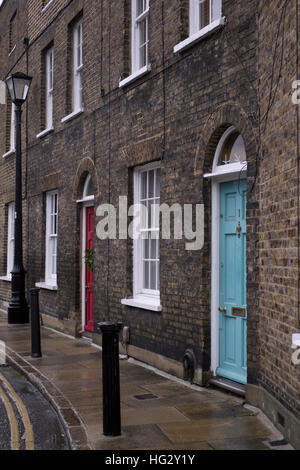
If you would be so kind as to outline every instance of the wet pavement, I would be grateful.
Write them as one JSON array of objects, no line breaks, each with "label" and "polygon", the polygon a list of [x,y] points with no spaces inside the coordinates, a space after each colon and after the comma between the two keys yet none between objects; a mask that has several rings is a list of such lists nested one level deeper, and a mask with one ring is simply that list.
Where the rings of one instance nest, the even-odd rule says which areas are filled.
[{"label": "wet pavement", "polygon": [[[28,326],[9,326],[2,321],[0,325],[0,340],[5,341],[12,360],[21,367],[31,380],[36,381],[42,389],[46,390],[51,400],[59,411],[66,426],[74,448],[80,449],[131,450],[149,449],[154,450],[164,449],[189,450],[235,449],[264,450],[270,449],[269,442],[283,438],[260,411],[244,405],[242,400],[231,395],[213,389],[190,386],[178,380],[174,380],[143,367],[130,360],[120,360],[122,436],[115,438],[105,438],[102,434],[102,394],[101,371],[101,351],[93,346],[88,340],[71,338],[42,327],[42,358],[34,359],[30,357],[30,332]],[[291,448],[287,446],[279,449]]]},{"label": "wet pavement", "polygon": [[64,430],[57,414],[49,403],[39,391],[20,374],[10,367],[0,367],[0,450],[68,450],[70,447]]}]

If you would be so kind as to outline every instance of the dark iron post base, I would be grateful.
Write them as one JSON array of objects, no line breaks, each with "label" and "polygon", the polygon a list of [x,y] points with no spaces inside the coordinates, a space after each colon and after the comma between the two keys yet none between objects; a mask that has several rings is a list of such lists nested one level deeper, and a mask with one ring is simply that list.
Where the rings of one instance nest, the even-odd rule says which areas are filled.
[{"label": "dark iron post base", "polygon": [[121,435],[121,419],[120,396],[120,383],[119,360],[119,335],[122,325],[122,323],[106,322],[104,323],[99,323],[98,325],[102,333],[102,370],[103,392],[103,432],[104,436],[116,437]]},{"label": "dark iron post base", "polygon": [[9,304],[8,311],[8,324],[29,324],[29,310],[27,302],[25,296],[25,271],[20,270],[20,272],[12,272],[12,296]]},{"label": "dark iron post base", "polygon": [[41,348],[40,324],[39,301],[39,289],[30,289],[31,299],[31,334],[32,354],[31,352],[32,357],[37,358],[42,357]]}]

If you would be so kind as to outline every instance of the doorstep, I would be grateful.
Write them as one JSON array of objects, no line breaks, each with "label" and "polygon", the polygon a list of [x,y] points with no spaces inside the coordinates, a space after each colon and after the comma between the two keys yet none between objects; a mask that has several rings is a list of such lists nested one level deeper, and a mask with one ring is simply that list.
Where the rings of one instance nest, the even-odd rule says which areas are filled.
[{"label": "doorstep", "polygon": [[237,395],[244,397],[246,396],[246,389],[245,385],[238,383],[228,379],[217,376],[212,378],[209,382],[210,384],[223,389],[231,392]]}]

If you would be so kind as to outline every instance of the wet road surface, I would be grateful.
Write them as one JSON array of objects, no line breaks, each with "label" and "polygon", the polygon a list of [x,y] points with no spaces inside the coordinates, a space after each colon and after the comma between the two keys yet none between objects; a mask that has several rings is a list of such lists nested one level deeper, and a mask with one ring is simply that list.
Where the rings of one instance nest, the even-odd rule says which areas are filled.
[{"label": "wet road surface", "polygon": [[0,450],[66,450],[70,448],[64,429],[55,411],[46,399],[42,396],[40,392],[15,370],[10,367],[0,367]]}]

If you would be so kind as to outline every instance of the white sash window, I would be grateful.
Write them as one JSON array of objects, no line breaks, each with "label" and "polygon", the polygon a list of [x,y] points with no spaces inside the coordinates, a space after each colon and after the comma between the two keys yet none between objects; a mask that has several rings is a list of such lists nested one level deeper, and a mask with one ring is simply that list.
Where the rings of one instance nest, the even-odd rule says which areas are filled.
[{"label": "white sash window", "polygon": [[136,223],[136,240],[134,240],[134,293],[135,297],[140,296],[159,300],[160,290],[160,254],[159,231],[159,219],[156,215],[154,207],[160,205],[160,170],[158,163],[154,163],[136,170],[134,176],[135,204],[145,207],[145,212],[140,211]]},{"label": "white sash window", "polygon": [[15,132],[16,134],[15,127],[15,105],[13,102],[11,105],[11,112],[10,131],[10,146],[9,150],[10,152],[14,152],[15,150]]},{"label": "white sash window", "polygon": [[121,302],[124,305],[155,311],[161,311],[162,307],[160,304],[160,239],[159,216],[160,194],[160,164],[156,162],[137,168],[134,172],[134,210],[132,214],[133,220],[133,298],[127,299],[122,299]]},{"label": "white sash window", "polygon": [[14,260],[14,236],[15,214],[15,206],[14,202],[13,202],[8,205],[8,221],[7,242],[7,278],[11,279],[11,272],[13,268]]},{"label": "white sash window", "polygon": [[83,23],[81,19],[80,21],[75,24],[73,32],[73,112],[81,111],[83,106]]},{"label": "white sash window", "polygon": [[148,66],[149,33],[149,0],[132,0],[132,73],[136,72]]},{"label": "white sash window", "polygon": [[190,0],[190,36],[196,33],[207,26],[215,21],[220,19],[222,14],[222,0]]},{"label": "white sash window", "polygon": [[54,74],[54,54],[53,47],[47,51],[46,56],[46,129],[49,129],[53,127],[53,96]]},{"label": "white sash window", "polygon": [[45,275],[45,280],[46,284],[53,285],[57,285],[57,246],[58,224],[58,194],[55,190],[51,192],[47,193],[46,200],[46,252]]}]

